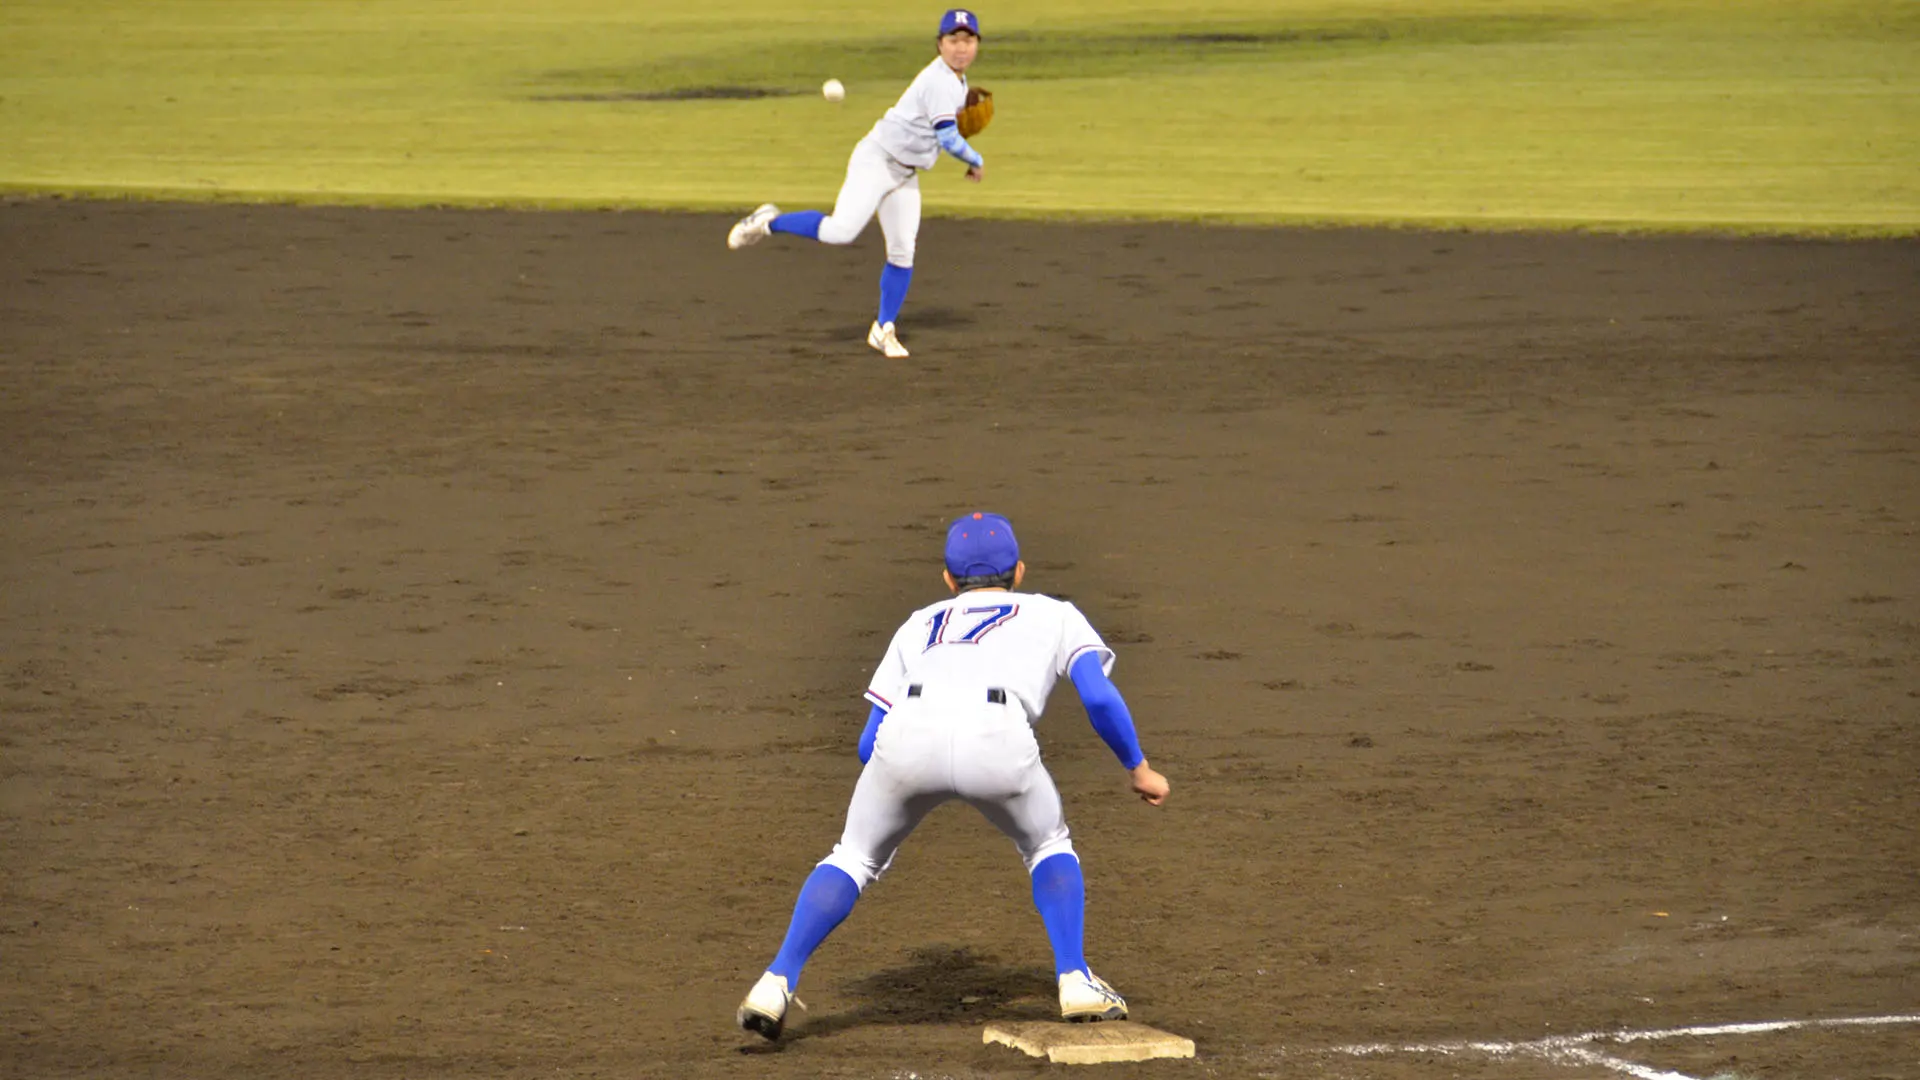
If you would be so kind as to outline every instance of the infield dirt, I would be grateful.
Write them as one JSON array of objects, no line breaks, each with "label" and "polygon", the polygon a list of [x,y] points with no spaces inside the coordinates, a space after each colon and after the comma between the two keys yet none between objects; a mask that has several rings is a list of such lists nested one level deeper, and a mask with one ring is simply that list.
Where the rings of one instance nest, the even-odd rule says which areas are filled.
[{"label": "infield dirt", "polygon": [[[1200,1059],[1101,1068],[1100,1076],[1599,1078],[1607,1069],[1428,1055],[1346,1058],[1328,1046],[1920,1010],[1920,244],[927,222],[902,334],[914,358],[890,363],[863,346],[880,258],[876,232],[848,251],[778,242],[729,254],[721,217],[23,202],[0,204],[0,964],[0,1070],[14,1076],[1029,1076],[1050,1068],[979,1040],[983,1023],[1050,1015],[1051,960],[1011,846],[962,806],[936,813],[806,972],[807,1012],[776,1047],[732,1029],[732,1009],[777,944],[797,886],[839,832],[867,675],[900,618],[936,596],[944,521],[977,506],[1013,517],[1038,590],[1071,597],[1107,635],[1150,758],[1175,784],[1166,809],[1144,808],[1064,690],[1039,729],[1087,870],[1090,959],[1148,1022],[1195,1039]],[[1920,1078],[1912,1027],[1635,1045],[1634,1060],[1699,1076]]]}]

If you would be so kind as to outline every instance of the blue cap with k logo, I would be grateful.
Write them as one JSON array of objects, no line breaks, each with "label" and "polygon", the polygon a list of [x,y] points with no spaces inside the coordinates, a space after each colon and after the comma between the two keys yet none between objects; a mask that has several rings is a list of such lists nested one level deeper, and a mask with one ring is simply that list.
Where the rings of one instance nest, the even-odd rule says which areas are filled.
[{"label": "blue cap with k logo", "polygon": [[952,9],[945,12],[941,20],[939,34],[943,37],[957,31],[967,31],[977,38],[981,36],[978,18],[972,11],[964,9]]}]

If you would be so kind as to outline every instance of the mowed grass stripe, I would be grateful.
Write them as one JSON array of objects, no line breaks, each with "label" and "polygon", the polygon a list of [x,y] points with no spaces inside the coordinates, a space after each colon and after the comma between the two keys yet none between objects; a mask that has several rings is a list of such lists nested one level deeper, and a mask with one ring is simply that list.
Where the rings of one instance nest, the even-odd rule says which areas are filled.
[{"label": "mowed grass stripe", "polygon": [[[974,81],[995,89],[1001,117],[977,142],[990,161],[987,185],[965,185],[950,165],[927,177],[929,214],[1884,234],[1920,233],[1920,4],[1848,2],[1512,4],[1440,0],[1362,5],[1216,0],[1175,16],[1151,3],[1039,2],[987,16],[989,38]],[[379,0],[346,6],[250,0],[102,0],[84,5],[18,0],[0,10],[0,189],[347,202],[736,209],[767,199],[815,207],[830,203],[851,146],[931,54],[931,10],[830,2],[803,12],[759,0],[726,0],[693,8],[609,2]],[[849,101],[831,107],[813,91],[830,74],[849,83]]]}]

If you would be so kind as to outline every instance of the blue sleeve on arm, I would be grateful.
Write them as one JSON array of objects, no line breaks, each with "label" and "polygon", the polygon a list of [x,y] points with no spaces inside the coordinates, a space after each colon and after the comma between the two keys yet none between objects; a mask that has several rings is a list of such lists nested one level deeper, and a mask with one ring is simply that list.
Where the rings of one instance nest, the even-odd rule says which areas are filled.
[{"label": "blue sleeve on arm", "polygon": [[867,763],[872,756],[874,745],[881,722],[885,719],[887,712],[877,705],[873,705],[858,744],[858,756],[862,764]]},{"label": "blue sleeve on arm", "polygon": [[1128,708],[1119,691],[1105,674],[1100,654],[1089,650],[1073,663],[1069,673],[1093,727],[1114,753],[1124,767],[1130,770],[1145,761]]},{"label": "blue sleeve on arm", "polygon": [[957,126],[952,120],[936,125],[935,131],[940,147],[956,158],[974,167],[983,167],[984,160],[959,133]]}]

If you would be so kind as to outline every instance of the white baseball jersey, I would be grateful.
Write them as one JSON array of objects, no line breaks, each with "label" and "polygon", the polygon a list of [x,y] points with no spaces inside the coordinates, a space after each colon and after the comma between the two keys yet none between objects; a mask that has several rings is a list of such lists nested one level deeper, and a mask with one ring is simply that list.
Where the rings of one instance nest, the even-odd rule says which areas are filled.
[{"label": "white baseball jersey", "polygon": [[1085,652],[1100,655],[1103,671],[1110,672],[1115,657],[1080,611],[1069,602],[1038,594],[976,589],[916,611],[897,631],[865,694],[868,700],[890,712],[907,698],[909,687],[917,684],[938,691],[1000,689],[1022,706],[1030,723],[1039,718],[1054,685]]},{"label": "white baseball jersey", "polygon": [[967,85],[964,75],[955,72],[937,56],[912,82],[897,102],[874,126],[869,135],[891,156],[903,164],[922,170],[931,169],[939,158],[939,147],[934,129],[940,122],[953,120],[966,103]]}]

